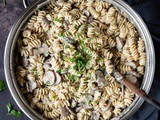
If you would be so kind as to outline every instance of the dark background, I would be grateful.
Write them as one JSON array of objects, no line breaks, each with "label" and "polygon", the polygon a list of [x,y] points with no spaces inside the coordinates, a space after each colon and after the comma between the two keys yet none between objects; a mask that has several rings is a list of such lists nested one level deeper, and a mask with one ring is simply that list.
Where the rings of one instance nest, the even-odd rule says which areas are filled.
[{"label": "dark background", "polygon": [[[154,81],[151,90],[149,94],[153,97],[160,100],[160,74],[160,57],[159,59],[160,53],[160,44],[159,39],[155,39],[158,37],[159,38],[160,30],[160,3],[156,0],[125,0],[137,11],[138,11],[141,16],[149,28],[150,31],[153,36],[153,40],[155,48],[156,56],[156,71]],[[4,6],[2,0],[0,0],[0,56],[1,54],[0,61],[0,80],[4,80],[5,82],[4,68],[3,64],[5,43],[6,43],[7,37],[10,31],[12,26],[15,22],[25,10],[22,3],[22,0],[6,0],[8,5]],[[12,105],[13,105],[15,109],[19,110],[18,106],[17,106],[12,97],[8,89],[4,90],[6,91],[0,92],[0,120],[16,120],[18,119],[23,120],[27,120],[30,118],[27,118],[25,114],[20,118],[14,118],[16,117],[6,115],[7,113],[7,108],[6,106],[9,101]],[[158,111],[154,107],[150,105],[145,102],[140,109],[131,119],[134,120],[157,120],[158,118]],[[138,2],[140,1],[141,3]]]}]

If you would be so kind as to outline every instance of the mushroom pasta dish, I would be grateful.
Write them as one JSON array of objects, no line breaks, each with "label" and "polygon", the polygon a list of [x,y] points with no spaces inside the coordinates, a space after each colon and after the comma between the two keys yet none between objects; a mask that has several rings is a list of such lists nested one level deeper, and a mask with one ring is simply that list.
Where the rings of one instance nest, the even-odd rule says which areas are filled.
[{"label": "mushroom pasta dish", "polygon": [[22,29],[16,45],[16,56],[15,61],[16,79],[21,90],[31,107],[40,113],[45,119],[62,120],[105,120],[112,119],[118,116],[133,103],[136,95],[129,89],[117,82],[114,76],[114,72],[118,71],[128,80],[133,83],[138,85],[143,77],[146,61],[145,44],[135,27],[125,16],[120,10],[105,1],[99,0],[52,0],[46,5],[38,9],[27,22],[25,27]]}]

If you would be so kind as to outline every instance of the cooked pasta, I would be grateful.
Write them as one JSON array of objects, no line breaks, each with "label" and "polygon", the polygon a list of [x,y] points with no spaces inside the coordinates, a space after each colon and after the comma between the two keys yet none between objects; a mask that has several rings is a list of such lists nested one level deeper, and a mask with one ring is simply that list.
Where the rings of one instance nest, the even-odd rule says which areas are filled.
[{"label": "cooked pasta", "polygon": [[23,29],[17,41],[16,78],[22,92],[28,101],[29,104],[45,118],[59,120],[108,120],[117,117],[125,111],[125,109],[131,105],[136,95],[129,89],[117,82],[114,76],[114,72],[117,71],[121,73],[126,79],[131,80],[130,75],[136,82],[138,77],[142,77],[145,71],[145,66],[147,58],[145,51],[145,43],[141,38],[133,24],[118,10],[113,5],[101,0],[53,0],[42,8],[44,9],[39,8],[27,22],[27,27]]}]

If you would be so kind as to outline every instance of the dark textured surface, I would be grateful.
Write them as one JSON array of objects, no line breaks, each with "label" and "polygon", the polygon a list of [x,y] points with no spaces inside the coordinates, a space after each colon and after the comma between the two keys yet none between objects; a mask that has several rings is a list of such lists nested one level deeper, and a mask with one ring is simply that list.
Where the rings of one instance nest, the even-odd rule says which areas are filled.
[{"label": "dark textured surface", "polygon": [[[21,13],[23,13],[24,8],[21,0],[7,0],[7,5],[4,7],[3,3],[2,5],[2,0],[0,0],[1,1],[0,6],[0,56],[1,54],[0,61],[0,78],[1,80],[5,80],[5,77],[3,67],[4,49],[7,38],[7,37],[12,26],[17,19],[17,17],[19,17]],[[13,105],[15,109],[19,110],[18,106],[17,106],[12,97],[8,89],[0,93],[0,120],[15,120],[19,119],[28,120],[28,118],[23,114],[24,115],[20,118],[16,118],[12,116],[6,115],[7,113],[7,109],[6,104],[9,102]]]},{"label": "dark textured surface", "polygon": [[[7,5],[4,7],[3,3],[2,5],[2,0],[0,0],[0,56],[1,54],[0,61],[0,79],[5,80],[4,72],[3,67],[3,63],[4,49],[7,38],[7,37],[12,26],[15,22],[20,16],[23,12],[25,10],[22,3],[22,0],[7,0]],[[16,104],[11,96],[11,95],[8,89],[0,93],[0,120],[18,120],[16,119],[24,120],[28,120],[28,118],[23,114],[24,115],[20,118],[16,118],[11,116],[5,115],[7,114],[7,110],[6,105],[9,101],[14,107],[14,108],[19,110],[18,106]],[[156,109],[145,102],[138,112],[132,117],[132,119],[137,120],[157,120],[158,115],[158,111]],[[160,74],[160,58],[158,57],[157,57],[156,72],[155,78],[154,81],[150,94],[153,97],[157,99],[160,99],[160,77],[159,72]],[[160,43],[156,41],[154,41],[156,53],[156,56],[158,56],[160,55],[159,48]],[[141,12],[140,15],[144,18],[143,13],[145,14],[146,12],[142,12],[145,10],[140,7],[139,7],[140,9],[137,10],[137,6],[133,6],[136,10]],[[153,25],[152,25],[154,21],[145,21],[146,23],[150,22],[152,23],[147,26],[153,27]],[[132,5],[137,2],[132,3],[129,1],[133,1],[131,0],[126,0]],[[153,31],[151,30],[150,29],[150,33],[158,29],[154,29]],[[156,19],[156,20],[160,23],[160,19]],[[153,13],[157,13],[160,11],[156,10],[158,11]],[[148,0],[140,0],[143,1],[143,2]],[[146,20],[145,17],[144,20]],[[134,0],[136,1],[138,0]]]}]

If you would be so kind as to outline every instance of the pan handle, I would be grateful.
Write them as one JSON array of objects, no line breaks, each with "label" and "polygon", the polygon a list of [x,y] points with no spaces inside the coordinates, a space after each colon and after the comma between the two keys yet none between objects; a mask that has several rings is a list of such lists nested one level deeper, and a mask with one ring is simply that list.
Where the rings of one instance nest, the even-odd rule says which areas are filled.
[{"label": "pan handle", "polygon": [[27,0],[23,0],[23,4],[26,9],[28,7],[28,3]]}]

